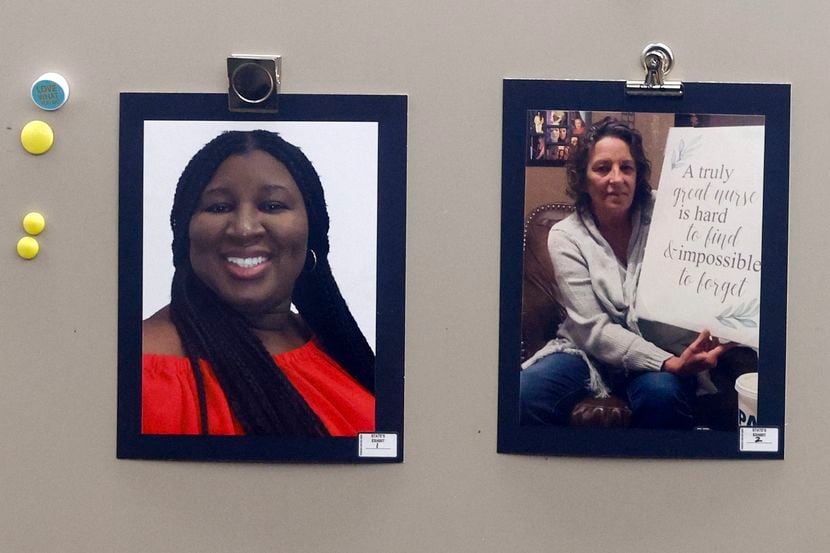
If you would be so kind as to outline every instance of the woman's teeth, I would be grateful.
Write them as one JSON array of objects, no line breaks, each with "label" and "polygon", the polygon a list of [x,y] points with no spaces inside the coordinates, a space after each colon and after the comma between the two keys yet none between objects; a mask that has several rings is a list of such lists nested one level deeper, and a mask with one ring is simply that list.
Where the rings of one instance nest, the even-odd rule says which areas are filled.
[{"label": "woman's teeth", "polygon": [[256,266],[266,261],[265,257],[260,256],[258,257],[246,258],[232,257],[228,257],[227,261],[236,265],[244,268],[248,268]]}]

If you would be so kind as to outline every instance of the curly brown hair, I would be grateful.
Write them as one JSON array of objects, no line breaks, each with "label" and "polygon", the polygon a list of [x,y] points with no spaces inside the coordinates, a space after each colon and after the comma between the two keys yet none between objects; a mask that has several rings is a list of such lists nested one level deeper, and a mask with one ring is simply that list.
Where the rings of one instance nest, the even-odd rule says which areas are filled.
[{"label": "curly brown hair", "polygon": [[651,190],[650,182],[651,170],[651,165],[644,152],[642,137],[639,132],[626,124],[611,117],[606,117],[592,127],[585,133],[576,149],[571,155],[566,166],[567,180],[567,192],[575,201],[575,206],[578,211],[583,212],[591,206],[591,200],[587,190],[587,169],[591,154],[597,142],[605,137],[614,137],[623,140],[628,146],[636,167],[636,184],[632,207],[642,207],[648,200]]}]

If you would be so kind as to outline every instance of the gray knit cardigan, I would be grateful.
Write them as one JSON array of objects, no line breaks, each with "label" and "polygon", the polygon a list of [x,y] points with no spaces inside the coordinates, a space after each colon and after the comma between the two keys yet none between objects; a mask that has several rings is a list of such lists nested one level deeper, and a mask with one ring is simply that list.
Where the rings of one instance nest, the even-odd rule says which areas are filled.
[{"label": "gray knit cardigan", "polygon": [[[552,227],[548,239],[548,246],[560,295],[560,302],[568,315],[558,329],[557,336],[522,364],[524,369],[539,359],[557,351],[583,356],[590,369],[590,388],[597,397],[607,397],[609,393],[608,384],[601,378],[603,373],[619,371],[660,371],[664,361],[674,355],[653,342],[676,342],[676,336],[660,336],[660,332],[668,330],[648,326],[651,335],[644,337],[635,309],[636,292],[651,220],[654,198],[653,194],[643,209],[633,213],[633,228],[628,250],[628,263],[624,267],[617,259],[610,245],[601,234],[591,214],[575,212]],[[671,350],[677,350],[677,346],[672,344]]]}]

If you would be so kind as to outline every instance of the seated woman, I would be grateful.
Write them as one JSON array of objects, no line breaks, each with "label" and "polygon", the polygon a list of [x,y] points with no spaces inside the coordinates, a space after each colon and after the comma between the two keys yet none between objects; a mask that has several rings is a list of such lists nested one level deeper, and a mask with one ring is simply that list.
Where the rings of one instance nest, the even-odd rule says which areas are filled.
[{"label": "seated woman", "polygon": [[720,355],[729,348],[704,330],[677,350],[677,329],[639,320],[635,310],[637,287],[654,201],[649,181],[650,169],[639,132],[608,117],[587,131],[572,155],[567,166],[568,192],[575,200],[576,212],[552,227],[547,243],[556,275],[560,303],[567,313],[556,338],[525,362],[520,379],[521,424],[566,424],[575,404],[591,392],[602,398],[612,390],[627,400],[632,411],[632,426],[655,428],[691,428],[694,423],[693,412],[698,373],[715,367]]},{"label": "seated woman", "polygon": [[192,157],[178,181],[172,213],[174,273],[170,304],[143,322],[142,404],[142,432],[146,434],[246,434],[300,436],[351,436],[374,429],[374,354],[357,325],[337,287],[328,262],[328,216],[320,179],[304,153],[274,133],[263,131],[233,132],[216,137]]}]

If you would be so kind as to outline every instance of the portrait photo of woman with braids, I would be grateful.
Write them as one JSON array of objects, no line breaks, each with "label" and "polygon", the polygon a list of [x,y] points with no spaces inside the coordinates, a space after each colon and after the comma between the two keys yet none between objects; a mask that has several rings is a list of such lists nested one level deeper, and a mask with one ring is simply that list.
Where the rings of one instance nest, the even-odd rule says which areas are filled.
[{"label": "portrait photo of woman with braids", "polygon": [[220,133],[192,156],[177,181],[171,214],[173,273],[169,302],[144,320],[142,332],[141,434],[207,435],[350,436],[375,430],[375,355],[338,286],[329,261],[329,213],[320,177],[304,151],[270,130],[233,130]]}]

